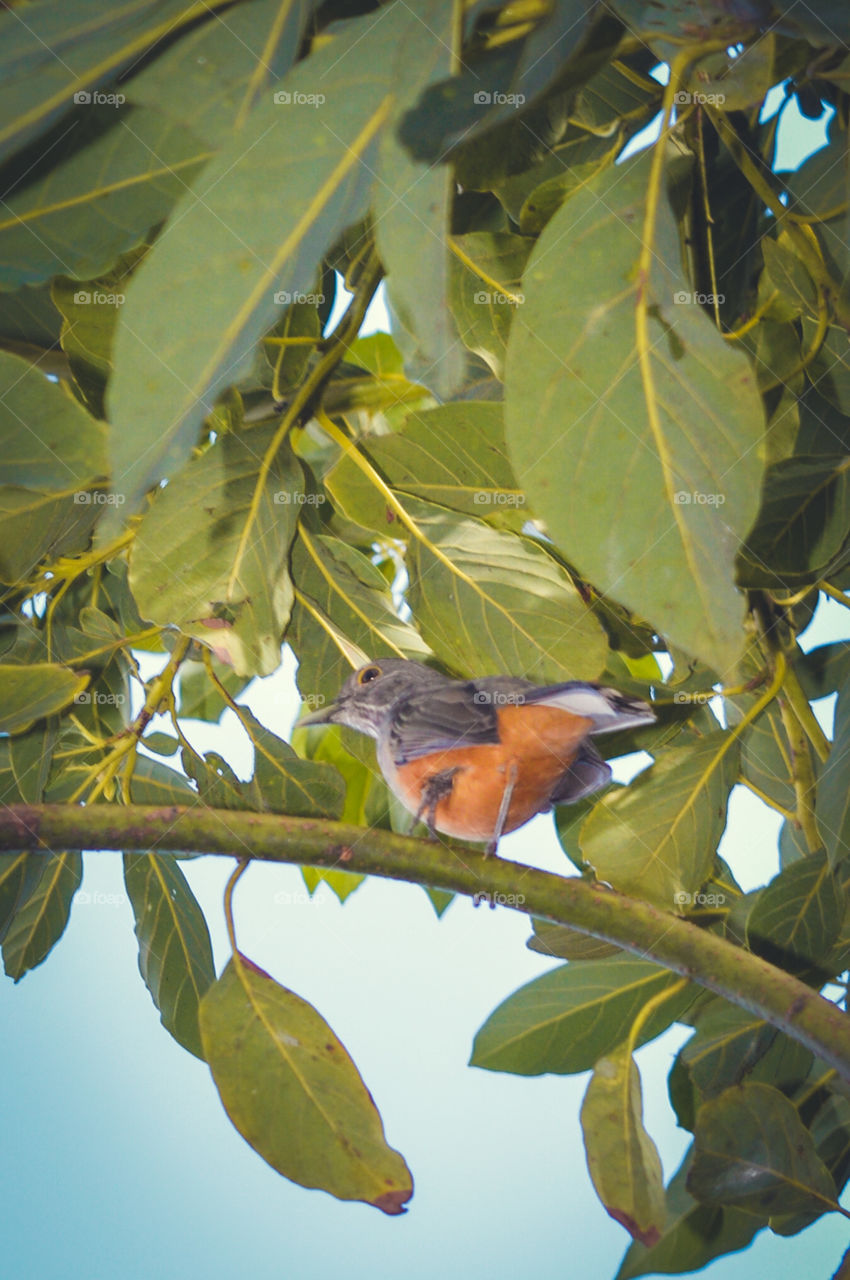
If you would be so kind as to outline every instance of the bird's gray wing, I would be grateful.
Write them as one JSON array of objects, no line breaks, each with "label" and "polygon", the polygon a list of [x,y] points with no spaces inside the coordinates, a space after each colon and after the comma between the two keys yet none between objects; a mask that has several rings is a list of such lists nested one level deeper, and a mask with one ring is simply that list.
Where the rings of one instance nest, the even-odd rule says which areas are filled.
[{"label": "bird's gray wing", "polygon": [[483,697],[475,682],[456,682],[413,694],[397,706],[390,732],[389,746],[392,758],[397,766],[431,753],[459,747],[499,743],[496,703],[491,699]]}]

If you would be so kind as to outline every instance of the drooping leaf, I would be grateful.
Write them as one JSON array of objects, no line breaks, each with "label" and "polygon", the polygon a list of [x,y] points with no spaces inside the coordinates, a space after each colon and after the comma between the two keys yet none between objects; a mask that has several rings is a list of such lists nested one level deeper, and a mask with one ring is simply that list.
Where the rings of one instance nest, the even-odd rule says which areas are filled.
[{"label": "drooping leaf", "polygon": [[[677,980],[670,972],[628,956],[615,956],[607,959],[560,966],[519,989],[493,1012],[476,1035],[471,1064],[486,1069],[531,1076],[543,1073],[569,1074],[588,1069],[622,1042],[623,1031],[650,998],[663,991]],[[693,993],[685,990],[663,1002],[641,1032],[640,1045],[664,1031],[693,998]]]},{"label": "drooping leaf", "polygon": [[201,1002],[201,1027],[204,1051],[227,1113],[241,1134],[275,1170],[304,1186],[321,1188],[340,1199],[365,1201],[390,1214],[401,1213],[412,1192],[412,1180],[402,1157],[385,1143],[380,1115],[351,1058],[324,1019],[310,1004],[277,983],[241,955],[231,962]]},{"label": "drooping leaf", "polygon": [[747,919],[746,934],[751,949],[782,968],[795,972],[815,966],[827,959],[839,934],[845,910],[845,897],[840,881],[834,873],[825,850],[821,850],[786,867],[764,888]]},{"label": "drooping leaf", "polygon": [[624,1046],[597,1061],[581,1109],[581,1123],[589,1171],[598,1195],[609,1214],[647,1248],[658,1242],[665,1223],[666,1209],[661,1162],[656,1146],[644,1127],[641,1084],[637,1068],[628,1048]]},{"label": "drooping leaf", "polygon": [[43,860],[38,854],[22,851],[0,854],[0,943],[4,938],[9,925],[13,920],[18,909],[27,899],[36,887],[43,868]]},{"label": "drooping leaf", "polygon": [[460,337],[466,347],[485,360],[497,378],[503,378],[508,336],[514,315],[523,302],[521,281],[532,242],[524,237],[506,233],[471,232],[454,238],[450,268],[451,290],[451,306]]},{"label": "drooping leaf", "polygon": [[199,1058],[204,1058],[198,1021],[200,1000],[215,979],[211,944],[205,918],[181,869],[173,859],[152,853],[124,854],[124,879],[135,917],[135,930],[139,945],[139,968],[163,1024],[178,1043]]},{"label": "drooping leaf", "polygon": [[89,678],[57,664],[39,663],[26,666],[22,665],[0,664],[0,733],[16,733],[25,730],[37,721],[68,706],[86,689]]},{"label": "drooping leaf", "polygon": [[243,708],[240,715],[254,745],[255,769],[249,793],[258,809],[301,817],[340,818],[343,810],[345,791],[343,779],[331,765],[300,758],[289,745],[265,728],[248,710]]},{"label": "drooping leaf", "polygon": [[752,523],[761,468],[755,448],[764,432],[764,413],[749,360],[726,344],[673,265],[679,260],[678,231],[662,191],[647,280],[638,273],[650,161],[640,158],[604,172],[557,212],[538,239],[523,279],[524,303],[515,316],[509,341],[506,383],[506,416],[509,448],[519,478],[554,542],[594,584],[654,623],[673,642],[724,674],[734,668],[743,647],[743,602],[731,580],[737,545]]},{"label": "drooping leaf", "polygon": [[37,884],[17,911],[8,928],[3,943],[4,971],[16,982],[32,969],[42,963],[63,933],[67,924],[73,897],[79,887],[82,877],[82,861],[80,853],[74,851],[56,854],[39,855],[41,871]]}]

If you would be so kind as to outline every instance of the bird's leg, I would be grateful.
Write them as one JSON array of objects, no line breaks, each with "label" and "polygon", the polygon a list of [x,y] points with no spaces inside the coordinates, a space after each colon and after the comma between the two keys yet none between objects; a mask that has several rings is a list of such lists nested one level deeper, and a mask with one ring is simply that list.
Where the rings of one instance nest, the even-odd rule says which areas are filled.
[{"label": "bird's leg", "polygon": [[509,766],[506,784],[503,792],[496,824],[493,839],[487,846],[485,850],[485,856],[492,855],[497,852],[498,843],[504,829],[512,796],[518,775],[517,763],[513,762]]},{"label": "bird's leg", "polygon": [[459,771],[460,767],[456,766],[436,773],[426,778],[423,784],[420,803],[415,816],[415,824],[424,818],[431,839],[436,839],[436,810],[440,801],[451,794],[455,774]]}]

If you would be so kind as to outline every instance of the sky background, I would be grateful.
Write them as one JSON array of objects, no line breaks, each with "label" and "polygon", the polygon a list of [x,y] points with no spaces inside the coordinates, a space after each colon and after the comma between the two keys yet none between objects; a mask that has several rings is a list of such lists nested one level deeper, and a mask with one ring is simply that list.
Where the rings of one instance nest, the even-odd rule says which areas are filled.
[{"label": "sky background", "polygon": [[[585,1165],[577,1114],[589,1076],[521,1078],[466,1067],[474,1033],[496,1004],[552,964],[526,949],[528,921],[510,910],[480,910],[459,898],[439,921],[423,890],[373,879],[341,905],[324,886],[310,900],[296,868],[253,865],[234,895],[238,942],[254,961],[317,1006],[347,1047],[380,1108],[389,1142],[403,1152],[415,1177],[410,1212],[397,1219],[290,1184],[273,1172],[243,1141],[224,1114],[207,1067],[182,1050],[163,1029],[138,972],[136,941],[117,854],[86,854],[83,893],[76,898],[67,932],[46,962],[17,985],[0,981],[0,1023],[4,1032],[3,1155],[0,1179],[4,1226],[0,1275],[31,1280],[221,1280],[237,1275],[259,1280],[325,1280],[330,1277],[462,1275],[469,1279],[612,1277],[629,1240],[597,1202]],[[712,1280],[769,1275],[775,1280],[832,1274],[847,1243],[846,1223],[834,1214],[792,1240],[762,1234],[751,1249],[711,1265]],[[746,890],[776,873],[778,817],[738,787],[722,851]],[[666,1074],[688,1030],[677,1027],[639,1052],[648,1128],[658,1144],[667,1178],[674,1172],[688,1143],[666,1101]],[[220,903],[231,860],[206,857],[181,864],[208,917],[219,971],[229,955]],[[286,737],[299,706],[289,654],[278,674],[252,685],[242,700],[275,732]],[[501,843],[504,856],[565,874],[573,870],[555,840],[551,817],[541,817]],[[219,750],[243,778],[251,772],[251,747],[229,711],[218,728],[187,722],[195,747]],[[778,168],[790,168],[823,142],[825,121],[803,121],[792,104],[783,121]],[[820,609],[803,640],[803,648],[850,635],[847,611],[831,601]],[[369,313],[366,331],[388,325],[380,299]],[[831,729],[832,698],[817,708],[825,728]]]}]

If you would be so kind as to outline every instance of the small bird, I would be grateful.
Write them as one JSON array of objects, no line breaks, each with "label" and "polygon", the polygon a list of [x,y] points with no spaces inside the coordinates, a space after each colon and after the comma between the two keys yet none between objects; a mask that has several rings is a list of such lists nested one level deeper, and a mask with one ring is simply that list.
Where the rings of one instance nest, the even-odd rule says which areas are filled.
[{"label": "small bird", "polygon": [[425,665],[411,660],[387,658],[369,662],[347,678],[335,702],[303,717],[300,725],[342,724],[369,735],[377,740],[377,761],[387,784],[416,819],[425,821],[432,836],[438,830],[454,838],[487,843],[487,852],[495,852],[499,838],[555,805],[574,802],[606,785],[612,773],[589,739],[594,735],[651,723],[656,719],[649,704],[596,684],[574,681],[545,686],[512,676],[485,677],[464,681],[450,678]]}]

